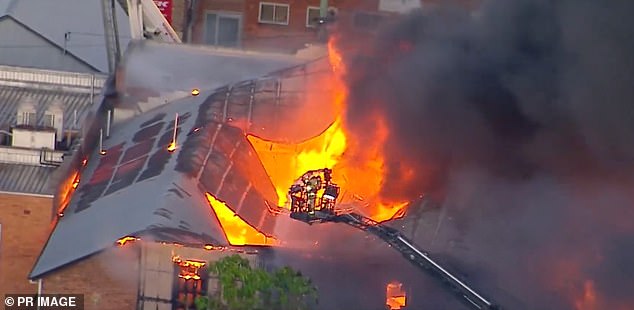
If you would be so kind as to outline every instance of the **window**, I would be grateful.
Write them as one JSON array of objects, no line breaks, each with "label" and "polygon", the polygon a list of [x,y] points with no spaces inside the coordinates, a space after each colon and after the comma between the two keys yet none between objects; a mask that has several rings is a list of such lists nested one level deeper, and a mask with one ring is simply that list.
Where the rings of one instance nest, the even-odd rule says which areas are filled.
[{"label": "window", "polygon": [[261,1],[260,5],[258,21],[261,23],[288,25],[289,23],[289,5],[285,4],[262,2]]},{"label": "window", "polygon": [[24,112],[23,115],[22,125],[35,126],[36,124],[36,113],[30,112]]},{"label": "window", "polygon": [[219,13],[208,13],[206,17],[205,34],[205,43],[212,45],[231,47],[237,47],[240,43],[241,19],[241,15],[237,14],[227,14],[217,12]]},{"label": "window", "polygon": [[173,258],[174,265],[174,282],[173,299],[174,305],[173,309],[180,310],[195,309],[195,301],[198,297],[207,296],[208,274],[205,262],[194,260],[184,260],[177,256]]},{"label": "window", "polygon": [[[316,27],[319,23],[320,17],[320,8],[318,7],[314,7],[310,6],[307,8],[306,27]],[[335,14],[336,16],[337,9],[333,7],[329,7],[328,6],[326,19],[329,19],[334,18]]]},{"label": "window", "polygon": [[315,27],[319,24],[320,14],[320,8],[318,7],[307,7],[307,12],[306,27]]},{"label": "window", "polygon": [[54,115],[52,114],[45,114],[43,120],[43,125],[44,127],[48,127],[53,128],[54,126]]}]

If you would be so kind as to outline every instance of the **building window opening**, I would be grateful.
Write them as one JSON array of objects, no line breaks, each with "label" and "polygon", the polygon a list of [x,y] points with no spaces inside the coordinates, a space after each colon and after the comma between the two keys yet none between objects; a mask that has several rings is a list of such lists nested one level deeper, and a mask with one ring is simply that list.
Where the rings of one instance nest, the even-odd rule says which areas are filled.
[{"label": "building window opening", "polygon": [[320,24],[325,22],[334,20],[337,10],[336,8],[332,7],[328,7],[326,16],[323,19],[321,16],[321,11],[320,7],[309,6],[307,9],[306,27],[313,28],[317,27]]},{"label": "building window opening", "polygon": [[284,4],[261,2],[260,5],[259,15],[258,22],[262,23],[285,25],[289,25],[289,4]]},{"label": "building window opening", "polygon": [[174,281],[173,299],[174,307],[173,309],[180,310],[195,309],[195,302],[197,298],[207,296],[208,287],[208,274],[205,262],[194,260],[185,260],[177,256],[172,259],[175,265],[174,272],[175,276]]},{"label": "building window opening", "polygon": [[318,7],[308,7],[307,10],[307,14],[306,27],[317,27],[319,23],[320,19],[320,8]]},{"label": "building window opening", "polygon": [[[207,44],[226,47],[237,47],[240,45],[241,31],[241,15],[237,14],[227,14],[216,12],[214,13],[209,13],[206,15],[205,30],[205,43]],[[191,95],[194,95],[193,90]]]},{"label": "building window opening", "polygon": [[30,112],[24,112],[23,115],[22,124],[24,125],[31,126],[35,126],[36,124],[36,113]]},{"label": "building window opening", "polygon": [[43,125],[44,127],[53,128],[55,127],[54,120],[54,115],[50,114],[45,114],[43,120]]}]

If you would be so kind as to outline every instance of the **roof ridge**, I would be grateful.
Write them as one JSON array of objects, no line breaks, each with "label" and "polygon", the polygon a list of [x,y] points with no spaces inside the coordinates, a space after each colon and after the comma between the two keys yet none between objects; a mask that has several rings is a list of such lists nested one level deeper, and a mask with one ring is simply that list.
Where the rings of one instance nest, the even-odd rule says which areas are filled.
[{"label": "roof ridge", "polygon": [[[52,38],[43,32],[40,31],[27,24],[20,19],[15,16],[11,14],[6,14],[0,18],[5,18],[5,17],[9,18],[13,20],[20,26],[37,36],[43,39],[58,49],[63,51],[67,54],[79,61],[90,68],[98,72],[95,73],[101,73],[100,70],[85,59],[81,57],[76,53],[66,49]],[[10,0],[12,1],[17,3],[17,0]],[[45,69],[39,68],[43,70],[49,70]]]},{"label": "roof ridge", "polygon": [[9,0],[9,2],[6,7],[6,10],[5,10],[3,15],[12,15],[13,10],[17,2],[17,0]]}]

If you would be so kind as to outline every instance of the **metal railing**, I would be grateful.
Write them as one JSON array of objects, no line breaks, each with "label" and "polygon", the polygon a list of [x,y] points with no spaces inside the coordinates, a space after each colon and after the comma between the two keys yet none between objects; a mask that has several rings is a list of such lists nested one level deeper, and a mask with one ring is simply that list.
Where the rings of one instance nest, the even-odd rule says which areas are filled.
[{"label": "metal railing", "polygon": [[4,146],[0,146],[0,162],[5,163],[35,165],[59,166],[63,161],[64,152],[62,151],[42,149],[33,149]]},{"label": "metal railing", "polygon": [[0,65],[0,81],[45,84],[67,87],[90,89],[100,89],[104,86],[107,76],[99,74],[82,73],[47,70],[7,66]]}]

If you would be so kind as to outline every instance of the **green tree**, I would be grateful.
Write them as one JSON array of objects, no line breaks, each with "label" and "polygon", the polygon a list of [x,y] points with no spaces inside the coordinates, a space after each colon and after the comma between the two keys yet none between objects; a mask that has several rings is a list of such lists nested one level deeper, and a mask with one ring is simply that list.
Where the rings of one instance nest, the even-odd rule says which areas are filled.
[{"label": "green tree", "polygon": [[270,273],[260,268],[251,268],[248,261],[238,255],[233,255],[209,264],[209,271],[211,275],[217,277],[220,288],[216,296],[202,297],[196,300],[196,309],[201,310],[211,309],[224,310],[257,310],[262,309],[297,310],[309,309],[317,300],[317,291],[309,279],[289,267],[282,268]]}]

